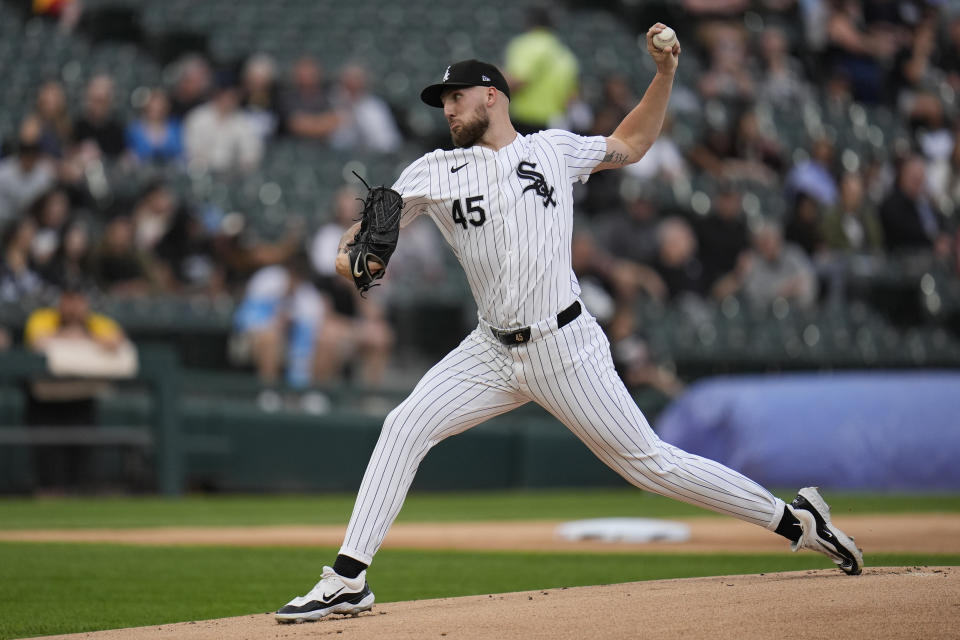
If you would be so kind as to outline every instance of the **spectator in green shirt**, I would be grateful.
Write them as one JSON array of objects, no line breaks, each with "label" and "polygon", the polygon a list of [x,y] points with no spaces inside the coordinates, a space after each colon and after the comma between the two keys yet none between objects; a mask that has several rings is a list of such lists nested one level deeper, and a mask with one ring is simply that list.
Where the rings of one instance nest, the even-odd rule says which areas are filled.
[{"label": "spectator in green shirt", "polygon": [[528,14],[528,30],[514,38],[507,46],[505,68],[511,90],[510,110],[515,127],[522,135],[549,128],[552,120],[564,115],[568,103],[577,93],[579,65],[575,55],[561,42],[552,29],[550,15],[545,7],[532,7]]},{"label": "spectator in green shirt", "polygon": [[822,221],[822,233],[828,248],[839,251],[882,253],[884,248],[883,231],[874,206],[865,198],[863,180],[859,173],[850,172],[843,176],[840,187],[839,204],[827,212]]}]

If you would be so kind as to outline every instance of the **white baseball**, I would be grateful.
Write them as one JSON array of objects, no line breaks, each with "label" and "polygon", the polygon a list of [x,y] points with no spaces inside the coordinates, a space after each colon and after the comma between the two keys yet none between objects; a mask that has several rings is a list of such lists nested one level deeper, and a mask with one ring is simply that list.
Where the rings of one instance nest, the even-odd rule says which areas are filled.
[{"label": "white baseball", "polygon": [[661,50],[666,48],[675,46],[677,43],[676,32],[670,27],[666,27],[658,33],[653,35],[652,39],[654,46]]}]

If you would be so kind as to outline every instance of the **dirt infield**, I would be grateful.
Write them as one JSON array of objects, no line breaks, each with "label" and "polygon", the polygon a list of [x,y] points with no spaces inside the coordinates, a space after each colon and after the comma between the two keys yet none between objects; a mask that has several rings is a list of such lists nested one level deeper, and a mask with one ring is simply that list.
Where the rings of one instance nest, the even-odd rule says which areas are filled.
[{"label": "dirt infield", "polygon": [[[554,537],[558,522],[540,521],[514,522],[401,523],[394,525],[384,543],[384,548],[400,548],[596,552],[648,551],[667,552],[773,552],[784,551],[786,544],[783,539],[755,526],[731,519],[703,517],[675,520],[690,525],[692,538],[687,542],[632,544],[591,541],[564,541]],[[344,526],[270,526],[266,527],[242,527],[58,530],[17,530],[0,531],[0,540],[108,542],[167,545],[172,544],[258,546],[339,546],[344,532]],[[871,552],[960,553],[960,514],[898,514],[894,515],[838,516],[835,520],[840,527],[856,536],[859,545]]]},{"label": "dirt infield", "polygon": [[435,638],[447,640],[582,639],[658,638],[663,639],[719,638],[756,639],[784,638],[915,639],[955,638],[960,621],[960,571],[956,567],[868,568],[861,577],[848,577],[835,570],[669,580],[480,596],[392,603],[375,606],[372,612],[353,618],[334,618],[311,624],[279,626],[270,615],[262,614],[223,619],[60,636],[54,638],[102,640],[210,640],[224,638],[238,640],[334,637],[349,640],[407,640]]}]

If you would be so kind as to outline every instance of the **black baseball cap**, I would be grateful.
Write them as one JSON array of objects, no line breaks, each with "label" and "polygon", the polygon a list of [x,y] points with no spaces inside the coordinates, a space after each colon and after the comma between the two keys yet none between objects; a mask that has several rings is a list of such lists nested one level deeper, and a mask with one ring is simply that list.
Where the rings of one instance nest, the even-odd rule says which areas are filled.
[{"label": "black baseball cap", "polygon": [[494,87],[510,98],[510,92],[505,78],[496,66],[475,59],[471,59],[455,63],[447,67],[440,83],[431,85],[422,90],[420,98],[429,106],[443,108],[440,97],[443,91],[448,88],[481,86]]}]

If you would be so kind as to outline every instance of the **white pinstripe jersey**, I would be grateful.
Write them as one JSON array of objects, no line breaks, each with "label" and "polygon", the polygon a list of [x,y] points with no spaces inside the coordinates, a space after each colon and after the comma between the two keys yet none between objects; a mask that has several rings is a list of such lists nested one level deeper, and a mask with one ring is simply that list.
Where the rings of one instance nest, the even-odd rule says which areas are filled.
[{"label": "white pinstripe jersey", "polygon": [[482,319],[504,330],[529,325],[545,319],[570,305],[581,292],[571,266],[572,216],[572,182],[585,181],[607,152],[605,137],[585,137],[559,130],[549,130],[518,137],[510,144],[496,151],[480,146],[427,153],[408,167],[392,187],[403,195],[404,207],[400,226],[405,226],[422,212],[430,215],[462,264]]}]

